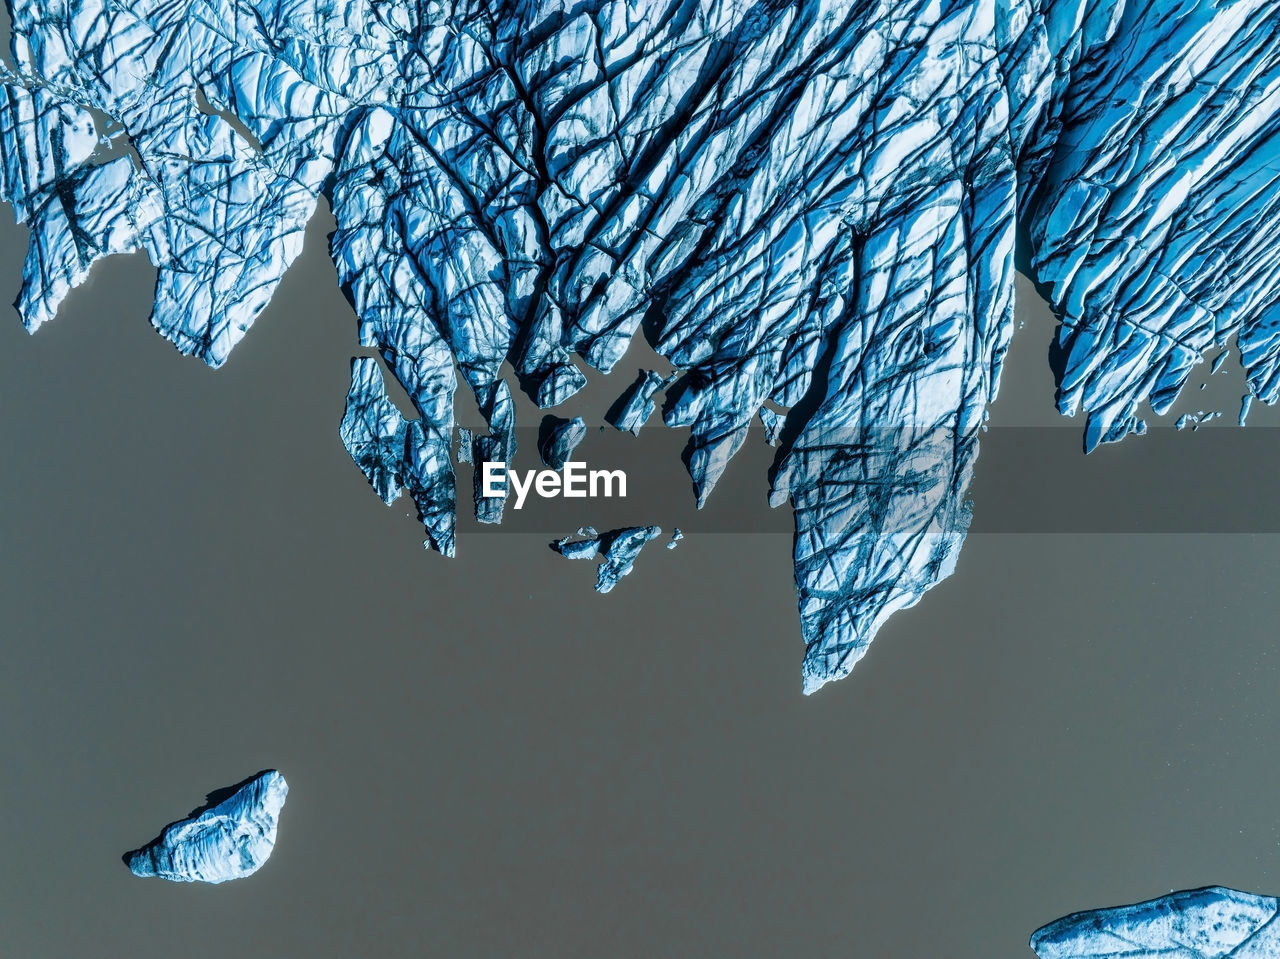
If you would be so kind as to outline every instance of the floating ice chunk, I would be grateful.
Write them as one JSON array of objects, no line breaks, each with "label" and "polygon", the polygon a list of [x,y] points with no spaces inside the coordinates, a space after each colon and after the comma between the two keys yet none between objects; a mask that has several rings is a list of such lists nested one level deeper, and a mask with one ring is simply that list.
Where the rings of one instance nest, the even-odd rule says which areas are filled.
[{"label": "floating ice chunk", "polygon": [[230,789],[211,794],[207,805],[165,828],[159,837],[141,848],[125,855],[124,859],[132,872],[139,877],[156,877],[173,881],[218,883],[246,877],[256,872],[269,858],[276,842],[278,819],[288,793],[288,786],[283,776],[275,770],[267,770]]},{"label": "floating ice chunk", "polygon": [[565,537],[550,543],[551,548],[562,556],[569,559],[593,559],[599,554],[600,540],[592,530],[589,534],[580,528],[577,535],[587,537],[579,540],[574,540],[570,537]]},{"label": "floating ice chunk", "polygon": [[665,378],[654,372],[641,370],[637,378],[618,400],[616,407],[606,418],[609,423],[619,430],[638,434],[655,409],[654,394],[674,382],[674,377]]},{"label": "floating ice chunk", "polygon": [[562,420],[549,429],[544,440],[539,446],[539,454],[545,464],[553,470],[562,470],[565,462],[570,460],[575,450],[587,435],[587,426],[582,417],[575,417],[570,420]]},{"label": "floating ice chunk", "polygon": [[784,418],[769,408],[762,406],[757,414],[764,429],[766,443],[771,446],[776,446],[784,423]]},{"label": "floating ice chunk", "polygon": [[1240,892],[1222,887],[1212,887],[1175,893],[1133,905],[1074,913],[1038,929],[1031,938],[1031,947],[1040,959],[1235,959],[1270,959],[1280,954],[1280,928],[1277,899]]},{"label": "floating ice chunk", "polygon": [[550,543],[551,548],[568,559],[591,559],[601,555],[605,558],[598,568],[595,589],[601,593],[609,593],[620,580],[631,572],[636,558],[647,543],[661,534],[662,530],[657,526],[620,528],[597,535],[590,526],[577,532],[586,539],[575,540],[565,537]]},{"label": "floating ice chunk", "polygon": [[602,547],[606,559],[597,569],[596,591],[606,593],[612,590],[622,578],[632,572],[635,561],[646,544],[661,534],[661,528],[657,526],[626,528],[613,531],[605,535]]},{"label": "floating ice chunk", "polygon": [[[1194,432],[1202,425],[1222,416],[1221,411],[1210,411],[1198,410],[1198,411],[1181,415],[1175,423],[1175,429],[1180,431],[1188,427]],[[1135,428],[1134,432],[1141,432]]]}]

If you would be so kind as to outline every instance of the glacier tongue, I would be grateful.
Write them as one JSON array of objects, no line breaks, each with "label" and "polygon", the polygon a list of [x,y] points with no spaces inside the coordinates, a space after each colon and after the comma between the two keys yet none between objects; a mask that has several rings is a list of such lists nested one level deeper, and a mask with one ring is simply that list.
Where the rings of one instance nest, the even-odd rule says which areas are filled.
[{"label": "glacier tongue", "polygon": [[[12,66],[0,73],[7,109],[0,123],[0,193],[33,230],[19,312],[34,330],[103,255],[143,248],[159,269],[152,323],[181,349],[218,366],[263,308],[302,244],[302,229],[323,193],[337,221],[330,252],[358,317],[360,344],[376,349],[415,407],[407,422],[387,399],[377,359],[357,359],[341,431],[344,444],[384,500],[410,489],[433,549],[454,552],[453,399],[460,373],[488,426],[467,448],[478,461],[510,461],[515,453],[515,406],[504,363],[541,407],[564,403],[587,383],[582,363],[609,373],[639,330],[676,370],[674,382],[643,374],[619,408],[619,428],[638,431],[663,387],[665,425],[690,428],[687,462],[701,505],[760,415],[780,440],[770,502],[796,510],[794,556],[808,692],[848,673],[891,613],[914,603],[953,567],[969,521],[964,499],[1012,330],[1015,234],[1026,231],[1031,268],[1062,316],[1062,412],[1085,411],[1087,446],[1142,431],[1141,404],[1165,411],[1206,349],[1237,336],[1252,395],[1270,403],[1280,397],[1280,168],[1280,0],[993,0],[803,0],[581,0],[337,0],[194,0],[184,3],[32,0],[14,6]],[[505,502],[476,488],[476,518],[499,523]]]},{"label": "glacier tongue", "polygon": [[267,770],[242,783],[226,798],[166,827],[160,836],[147,845],[125,856],[125,860],[132,872],[139,877],[156,877],[173,881],[219,883],[252,875],[267,861],[274,847],[279,815],[288,793],[288,785],[279,771]]}]

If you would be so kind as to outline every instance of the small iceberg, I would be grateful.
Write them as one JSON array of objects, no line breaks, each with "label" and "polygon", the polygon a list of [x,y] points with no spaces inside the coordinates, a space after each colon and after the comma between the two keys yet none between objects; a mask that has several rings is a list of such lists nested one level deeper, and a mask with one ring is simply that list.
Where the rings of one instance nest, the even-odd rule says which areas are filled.
[{"label": "small iceberg", "polygon": [[1277,923],[1277,899],[1219,887],[1177,892],[1142,903],[1075,913],[1044,926],[1032,935],[1030,945],[1039,959],[1209,959],[1274,957],[1280,955],[1280,929]]},{"label": "small iceberg", "polygon": [[265,863],[272,853],[276,839],[279,815],[288,793],[288,783],[278,771],[268,769],[229,789],[211,793],[205,806],[193,811],[188,817],[166,826],[158,838],[123,857],[133,874],[140,877],[155,877],[177,882],[219,883],[252,875]]}]

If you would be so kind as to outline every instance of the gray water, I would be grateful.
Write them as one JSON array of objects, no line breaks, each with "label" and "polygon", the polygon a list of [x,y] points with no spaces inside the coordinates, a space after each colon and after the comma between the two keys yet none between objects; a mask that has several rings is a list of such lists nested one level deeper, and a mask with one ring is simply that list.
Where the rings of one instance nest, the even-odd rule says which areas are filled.
[{"label": "gray water", "polygon": [[[1028,934],[1063,913],[1215,882],[1279,893],[1280,653],[1275,650],[1280,537],[1242,534],[972,534],[953,577],[890,622],[851,678],[804,699],[788,535],[693,534],[672,553],[652,546],[610,596],[591,592],[592,568],[553,557],[542,534],[463,535],[454,561],[423,552],[409,505],[381,506],[336,437],[356,330],[324,252],[325,218],[316,218],[303,259],[226,368],[216,373],[178,355],[146,325],[154,274],[139,257],[101,264],[53,323],[29,339],[12,314],[0,326],[3,470],[0,599],[0,955],[7,957],[571,957],[746,956],[1028,959]],[[266,767],[281,768],[292,786],[273,859],[252,879],[215,888],[134,879],[118,859],[218,789]],[[1036,304],[1015,340],[994,425],[1055,424],[1064,449],[1078,448],[1080,423],[1057,422],[1045,352],[1053,324]],[[1121,472],[1139,490],[1162,481],[1133,439],[1097,454],[1098,469]],[[1182,406],[1236,408],[1239,381],[1221,374]],[[0,234],[4,289],[16,294],[24,234],[10,225]],[[980,460],[973,498],[992,517],[1002,508]],[[1050,502],[1076,495],[1038,472]],[[986,451],[1012,440],[1017,432],[992,430]],[[616,396],[630,371],[595,387]],[[1202,462],[1188,436],[1186,468]]]}]

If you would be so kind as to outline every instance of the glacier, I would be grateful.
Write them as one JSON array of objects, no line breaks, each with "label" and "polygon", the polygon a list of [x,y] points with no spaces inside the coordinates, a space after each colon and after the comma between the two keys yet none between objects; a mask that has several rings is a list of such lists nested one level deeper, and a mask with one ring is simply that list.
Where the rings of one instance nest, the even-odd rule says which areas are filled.
[{"label": "glacier", "polygon": [[[0,68],[0,195],[32,231],[17,310],[34,332],[100,258],[142,249],[158,269],[151,323],[181,351],[221,366],[275,292],[322,197],[337,220],[329,251],[358,320],[358,342],[379,354],[354,361],[341,438],[381,499],[410,492],[433,550],[455,552],[456,462],[510,461],[516,452],[513,382],[545,409],[565,403],[587,384],[586,367],[609,374],[639,332],[675,373],[643,372],[616,411],[619,428],[638,432],[661,385],[665,426],[690,430],[685,459],[701,506],[759,418],[778,445],[768,502],[795,510],[794,564],[807,693],[849,673],[889,615],[913,604],[953,569],[970,520],[965,497],[1012,332],[1014,270],[1033,277],[1059,317],[1060,411],[1084,414],[1085,449],[1145,430],[1144,408],[1163,416],[1207,351],[1237,343],[1251,398],[1273,404],[1280,395],[1280,0],[647,0],[13,0],[10,56]],[[459,374],[486,425],[451,457]],[[477,520],[500,523],[505,501],[473,489]],[[383,368],[406,390],[414,415],[406,420],[387,398]]]},{"label": "glacier", "polygon": [[1166,959],[1265,959],[1280,953],[1280,902],[1276,898],[1251,894],[1222,887],[1211,887],[1175,893],[1133,905],[1075,913],[1046,925],[1033,934],[1030,945],[1039,959]]},{"label": "glacier", "polygon": [[172,881],[219,883],[251,876],[268,860],[275,845],[279,816],[288,793],[288,784],[278,771],[268,769],[233,787],[210,794],[208,805],[165,827],[160,836],[145,846],[123,856],[133,875],[141,877],[156,877]]}]

